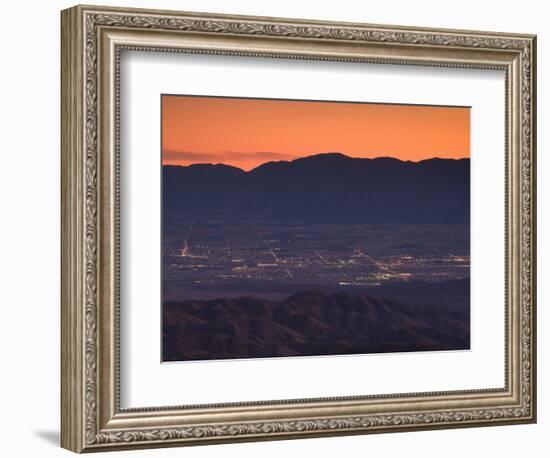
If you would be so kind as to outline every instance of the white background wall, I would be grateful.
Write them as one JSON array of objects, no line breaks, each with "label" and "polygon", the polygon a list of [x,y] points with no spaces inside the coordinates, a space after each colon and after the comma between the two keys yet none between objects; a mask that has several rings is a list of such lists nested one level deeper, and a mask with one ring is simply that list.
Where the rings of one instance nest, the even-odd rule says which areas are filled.
[{"label": "white background wall", "polygon": [[[0,225],[0,304],[5,314],[0,321],[0,422],[2,434],[0,448],[2,456],[69,456],[69,452],[58,448],[59,424],[59,141],[59,10],[71,6],[70,2],[51,0],[46,2],[3,2],[0,30],[2,66],[0,72],[0,195],[2,219]],[[117,6],[127,6],[377,23],[538,33],[538,89],[539,271],[539,424],[532,425],[483,428],[229,445],[119,453],[130,456],[172,456],[203,457],[232,456],[252,457],[261,456],[395,456],[428,457],[443,454],[447,457],[480,456],[545,456],[550,425],[547,389],[548,352],[543,348],[549,344],[550,314],[544,309],[549,295],[543,278],[548,277],[548,242],[542,235],[548,229],[548,185],[542,178],[550,176],[550,162],[545,153],[547,146],[544,129],[550,108],[550,96],[545,84],[549,77],[547,44],[550,40],[546,2],[532,0],[512,1],[505,0],[448,2],[419,0],[413,1],[360,2],[356,0],[310,1],[286,0],[270,1],[234,0],[129,1],[117,0]],[[111,3],[96,0],[97,5]]]}]

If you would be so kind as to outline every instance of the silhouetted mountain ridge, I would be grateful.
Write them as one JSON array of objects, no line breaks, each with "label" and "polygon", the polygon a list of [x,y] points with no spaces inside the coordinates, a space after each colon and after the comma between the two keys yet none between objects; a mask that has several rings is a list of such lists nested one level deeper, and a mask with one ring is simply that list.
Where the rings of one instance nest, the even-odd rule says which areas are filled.
[{"label": "silhouetted mountain ridge", "polygon": [[340,153],[326,153],[287,161],[268,162],[248,172],[222,164],[197,164],[189,166],[163,166],[163,209],[167,218],[218,219],[272,219],[280,221],[314,223],[447,223],[468,222],[470,210],[470,159],[430,159],[418,162],[404,161],[387,157],[370,159],[352,158]]},{"label": "silhouetted mountain ridge", "polygon": [[434,305],[410,305],[400,302],[376,298],[364,294],[343,292],[328,293],[320,289],[314,289],[299,292],[279,301],[253,297],[223,298],[212,300],[190,300],[178,302],[166,302],[163,306],[163,361],[186,360],[340,354],[459,349],[469,349],[469,306],[442,307]]}]

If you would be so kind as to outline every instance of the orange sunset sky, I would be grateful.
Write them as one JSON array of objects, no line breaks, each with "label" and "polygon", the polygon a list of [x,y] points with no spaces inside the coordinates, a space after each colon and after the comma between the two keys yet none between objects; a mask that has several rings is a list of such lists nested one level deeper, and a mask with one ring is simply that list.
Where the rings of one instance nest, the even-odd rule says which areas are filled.
[{"label": "orange sunset sky", "polygon": [[404,160],[417,161],[434,157],[447,158],[470,158],[470,107],[458,107],[303,101],[162,95],[162,159],[164,165],[187,165],[197,163],[222,163],[249,170],[269,161],[288,160],[325,152],[339,152],[349,156],[366,158],[389,156]]}]

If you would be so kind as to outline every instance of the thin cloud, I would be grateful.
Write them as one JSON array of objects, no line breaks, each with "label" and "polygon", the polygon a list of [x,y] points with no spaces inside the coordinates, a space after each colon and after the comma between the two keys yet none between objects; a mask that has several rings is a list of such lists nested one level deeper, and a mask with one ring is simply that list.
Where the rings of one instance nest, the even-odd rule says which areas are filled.
[{"label": "thin cloud", "polygon": [[295,159],[295,156],[288,154],[264,151],[254,152],[245,152],[225,151],[217,153],[209,152],[191,152],[185,151],[163,150],[163,163],[168,164],[174,164],[187,165],[199,163],[224,163],[229,164],[246,169],[250,169],[260,165],[266,162],[274,161],[289,160]]},{"label": "thin cloud", "polygon": [[285,160],[291,160],[297,157],[289,154],[281,153],[264,151],[256,152],[242,152],[226,151],[222,153],[223,157],[229,157],[233,160],[241,161],[244,160],[257,160],[262,162],[266,161]]},{"label": "thin cloud", "polygon": [[213,153],[199,153],[191,152],[173,151],[167,150],[169,151],[163,151],[163,162],[188,162],[192,163],[201,162],[215,162],[219,160],[220,155]]}]

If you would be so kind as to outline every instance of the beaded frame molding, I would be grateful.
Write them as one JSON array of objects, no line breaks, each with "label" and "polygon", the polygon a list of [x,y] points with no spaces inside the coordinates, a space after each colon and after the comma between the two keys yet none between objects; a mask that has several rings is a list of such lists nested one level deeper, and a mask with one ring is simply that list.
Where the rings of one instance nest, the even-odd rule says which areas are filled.
[{"label": "beaded frame molding", "polygon": [[[78,6],[62,11],[62,189],[62,272],[61,357],[62,363],[61,446],[76,452],[339,435],[535,422],[536,416],[535,185],[536,37],[532,35],[431,29],[286,19],[86,6]],[[327,398],[132,409],[120,408],[119,356],[119,187],[119,80],[120,53],[127,49],[148,52],[174,52],[317,60],[504,70],[506,77],[506,128],[505,251],[506,259],[504,388],[448,392],[398,393],[392,395]]]}]

